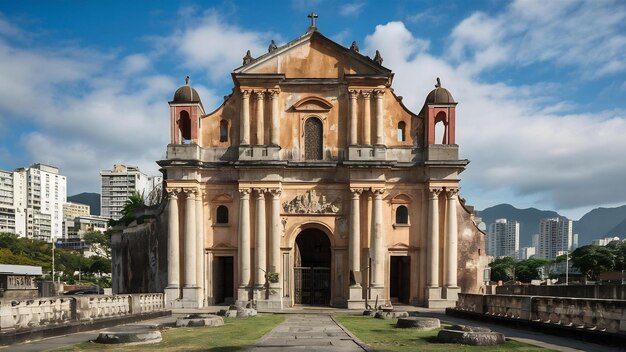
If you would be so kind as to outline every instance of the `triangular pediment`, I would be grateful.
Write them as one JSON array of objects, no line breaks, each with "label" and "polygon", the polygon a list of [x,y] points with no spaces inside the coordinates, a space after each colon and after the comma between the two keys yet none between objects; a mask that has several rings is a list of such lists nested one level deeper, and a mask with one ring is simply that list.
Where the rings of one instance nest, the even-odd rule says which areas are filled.
[{"label": "triangular pediment", "polygon": [[391,71],[368,57],[348,48],[344,47],[315,31],[306,34],[293,41],[271,51],[234,70],[235,75],[245,74],[260,75],[284,75],[285,79],[310,78],[342,78],[346,75],[391,76]]}]

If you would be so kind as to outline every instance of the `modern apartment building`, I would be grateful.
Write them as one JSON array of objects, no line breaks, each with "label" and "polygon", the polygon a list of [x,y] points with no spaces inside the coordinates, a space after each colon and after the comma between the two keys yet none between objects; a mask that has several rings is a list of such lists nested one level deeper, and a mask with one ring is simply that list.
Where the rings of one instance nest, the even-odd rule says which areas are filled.
[{"label": "modern apartment building", "polygon": [[66,201],[66,177],[59,174],[58,168],[43,164],[35,164],[27,168],[19,168],[12,172],[0,171],[0,231],[6,231],[18,234],[18,236],[49,241],[62,237],[63,231],[63,205]]},{"label": "modern apartment building", "polygon": [[519,236],[520,224],[516,221],[509,221],[506,219],[497,219],[496,222],[489,225],[489,229],[486,241],[486,249],[487,255],[498,257],[502,257],[506,256],[515,257],[516,253],[519,249]]},{"label": "modern apartment building", "polygon": [[147,199],[152,190],[163,181],[162,176],[157,176],[151,177],[140,171],[138,167],[119,164],[115,164],[112,170],[103,170],[100,172],[101,178],[101,217],[110,218],[117,220],[121,218],[121,211],[129,197],[136,191],[143,195],[144,199]]},{"label": "modern apartment building", "polygon": [[539,238],[537,249],[537,257],[551,260],[555,258],[559,255],[570,251],[572,246],[572,220],[563,218],[553,218],[551,219],[545,219],[541,220]]}]

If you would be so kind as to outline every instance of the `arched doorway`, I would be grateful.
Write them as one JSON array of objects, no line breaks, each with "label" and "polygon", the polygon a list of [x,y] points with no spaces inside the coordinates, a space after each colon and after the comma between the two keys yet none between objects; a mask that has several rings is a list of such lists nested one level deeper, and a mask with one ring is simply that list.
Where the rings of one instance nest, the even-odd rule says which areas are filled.
[{"label": "arched doorway", "polygon": [[308,305],[330,305],[331,279],[330,271],[331,263],[331,259],[330,240],[324,232],[318,229],[306,229],[299,233],[295,240],[294,281],[294,303]]}]

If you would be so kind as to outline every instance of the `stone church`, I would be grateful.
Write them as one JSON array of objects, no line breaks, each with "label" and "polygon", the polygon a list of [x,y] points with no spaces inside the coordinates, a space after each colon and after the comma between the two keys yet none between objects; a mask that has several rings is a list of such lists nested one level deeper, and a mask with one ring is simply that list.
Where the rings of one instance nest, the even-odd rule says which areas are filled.
[{"label": "stone church", "polygon": [[[164,174],[166,197],[161,216],[167,233],[157,252],[167,257],[160,271],[168,307],[194,307],[224,303],[244,304],[253,301],[259,307],[277,308],[305,305],[362,308],[367,304],[398,303],[435,307],[453,306],[459,292],[479,292],[485,263],[483,234],[475,225],[472,208],[459,198],[459,175],[469,162],[458,158],[459,148],[455,141],[456,101],[438,80],[418,114],[408,110],[392,89],[393,72],[384,66],[380,52],[373,59],[360,53],[356,42],[348,49],[325,37],[312,25],[304,35],[280,47],[271,42],[267,52],[255,58],[248,51],[241,66],[232,72],[233,90],[215,110],[205,111],[201,98],[188,82],[177,90],[170,104],[171,139],[165,160],[158,161]],[[418,85],[436,83],[430,76]]]}]

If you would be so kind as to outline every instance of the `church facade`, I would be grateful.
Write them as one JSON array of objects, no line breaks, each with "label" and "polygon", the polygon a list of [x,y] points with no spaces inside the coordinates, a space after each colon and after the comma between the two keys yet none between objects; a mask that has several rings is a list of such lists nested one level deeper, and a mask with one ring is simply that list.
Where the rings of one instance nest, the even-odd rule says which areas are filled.
[{"label": "church facade", "polygon": [[438,83],[419,113],[409,111],[392,89],[393,72],[383,66],[379,52],[374,59],[360,54],[357,45],[346,48],[321,35],[314,26],[306,34],[278,48],[272,41],[267,53],[253,59],[248,51],[242,66],[232,71],[234,90],[215,111],[206,111],[196,91],[188,83],[177,90],[170,104],[171,139],[165,160],[158,161],[165,175],[167,234],[167,273],[166,300],[169,307],[194,307],[224,303],[244,304],[253,300],[258,307],[282,308],[305,304],[357,308],[389,302],[436,307],[453,306],[459,292],[477,292],[481,287],[484,263],[484,234],[476,227],[471,209],[459,197],[459,175],[469,162],[459,159],[455,136],[456,103],[450,93]]}]

